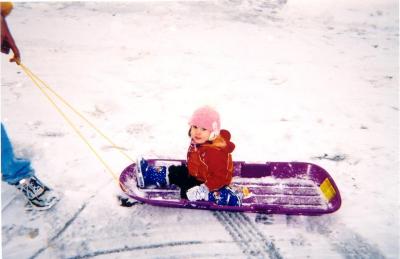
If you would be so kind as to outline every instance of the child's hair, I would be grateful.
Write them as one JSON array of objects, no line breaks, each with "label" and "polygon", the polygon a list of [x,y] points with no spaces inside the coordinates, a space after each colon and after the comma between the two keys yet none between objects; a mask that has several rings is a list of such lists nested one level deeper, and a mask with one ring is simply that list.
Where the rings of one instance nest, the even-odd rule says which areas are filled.
[{"label": "child's hair", "polygon": [[[203,106],[194,111],[194,112],[192,116],[189,121],[189,125],[191,126],[195,126],[203,128],[208,130],[211,132],[209,140],[212,140],[216,138],[220,133],[220,118],[219,114],[216,110],[209,106]],[[189,131],[189,136],[190,134],[190,129]]]}]

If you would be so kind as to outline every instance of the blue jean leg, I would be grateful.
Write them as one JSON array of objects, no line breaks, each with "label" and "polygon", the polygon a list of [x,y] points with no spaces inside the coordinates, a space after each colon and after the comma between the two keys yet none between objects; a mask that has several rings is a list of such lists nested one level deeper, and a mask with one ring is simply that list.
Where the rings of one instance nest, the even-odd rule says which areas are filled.
[{"label": "blue jean leg", "polygon": [[14,154],[12,145],[2,123],[1,124],[1,166],[2,180],[10,184],[17,184],[20,180],[31,176],[34,174],[34,170],[32,169],[30,161],[24,159],[16,158]]}]

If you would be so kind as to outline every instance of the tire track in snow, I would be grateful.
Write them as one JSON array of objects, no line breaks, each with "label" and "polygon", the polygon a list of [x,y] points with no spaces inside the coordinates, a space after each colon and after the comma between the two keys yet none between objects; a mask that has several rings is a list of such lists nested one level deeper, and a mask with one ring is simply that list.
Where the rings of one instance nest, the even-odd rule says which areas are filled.
[{"label": "tire track in snow", "polygon": [[279,259],[283,258],[280,253],[278,248],[276,248],[274,243],[266,238],[257,228],[254,224],[245,214],[241,213],[230,212],[222,211],[216,211],[212,213],[218,220],[226,229],[233,239],[239,246],[244,254],[249,257],[256,258],[268,258]]},{"label": "tire track in snow", "polygon": [[318,233],[324,238],[328,239],[333,249],[345,258],[366,258],[383,259],[385,257],[376,245],[371,244],[368,240],[339,222],[334,221],[335,217],[306,217],[290,216],[288,215],[286,219],[287,221],[287,225],[290,226],[305,228],[306,232]]}]

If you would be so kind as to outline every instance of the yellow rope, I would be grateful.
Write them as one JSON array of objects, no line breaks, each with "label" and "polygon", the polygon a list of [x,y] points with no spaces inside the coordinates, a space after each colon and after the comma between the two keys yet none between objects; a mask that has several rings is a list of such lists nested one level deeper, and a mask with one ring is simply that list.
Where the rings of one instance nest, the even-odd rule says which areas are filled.
[{"label": "yellow rope", "polygon": [[68,123],[75,131],[78,135],[86,144],[89,148],[95,155],[105,167],[119,185],[119,181],[117,176],[104,160],[101,157],[87,140],[82,134],[79,130],[63,111],[62,111],[54,101],[37,81],[37,80],[46,86],[47,89],[51,90],[59,99],[76,113],[93,128],[108,141],[115,147],[132,161],[134,161],[123,152],[108,138],[91,123],[78,112],[62,98],[52,90],[41,80],[36,76],[26,67],[22,64],[20,64],[23,70],[27,75],[33,82],[38,89],[42,92],[54,107]]},{"label": "yellow rope", "polygon": [[112,147],[116,149],[129,160],[133,162],[136,161],[133,159],[119,147],[108,137],[101,131],[92,123],[78,111],[73,107],[63,98],[49,86],[25,66],[22,64],[20,65],[24,68],[23,69],[27,71],[50,91],[58,98],[76,114],[90,126],[107,141],[109,142]]}]

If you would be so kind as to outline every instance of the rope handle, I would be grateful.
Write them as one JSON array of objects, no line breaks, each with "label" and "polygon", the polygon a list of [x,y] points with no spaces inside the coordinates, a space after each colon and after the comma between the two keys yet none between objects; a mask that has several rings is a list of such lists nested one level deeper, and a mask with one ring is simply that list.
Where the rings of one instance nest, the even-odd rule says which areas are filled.
[{"label": "rope handle", "polygon": [[32,72],[24,65],[21,63],[19,64],[27,76],[32,80],[35,85],[45,96],[48,100],[73,129],[94,154],[116,181],[119,185],[119,181],[117,176],[110,167],[105,161],[98,153],[84,136],[81,132],[62,110],[45,90],[45,88],[53,94],[63,103],[91,127],[107,141],[112,147],[116,149],[129,160],[134,163],[134,160],[119,147],[108,137],[102,132],[98,128],[79,112],[42,80]]}]

